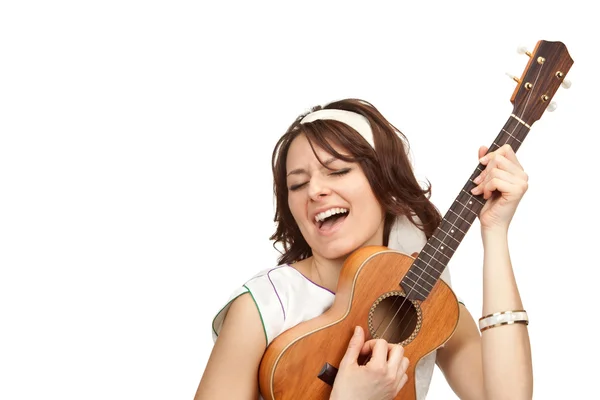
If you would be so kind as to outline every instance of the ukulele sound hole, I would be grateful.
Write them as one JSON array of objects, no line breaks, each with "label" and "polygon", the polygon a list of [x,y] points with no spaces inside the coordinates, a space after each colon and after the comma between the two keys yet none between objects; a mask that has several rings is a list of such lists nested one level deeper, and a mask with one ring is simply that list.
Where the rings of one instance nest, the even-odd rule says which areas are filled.
[{"label": "ukulele sound hole", "polygon": [[405,345],[411,342],[416,336],[421,327],[422,319],[422,314],[418,303],[412,301],[406,298],[402,292],[390,292],[381,296],[375,302],[371,308],[369,315],[369,327],[372,338],[381,338],[391,343],[398,343]]}]

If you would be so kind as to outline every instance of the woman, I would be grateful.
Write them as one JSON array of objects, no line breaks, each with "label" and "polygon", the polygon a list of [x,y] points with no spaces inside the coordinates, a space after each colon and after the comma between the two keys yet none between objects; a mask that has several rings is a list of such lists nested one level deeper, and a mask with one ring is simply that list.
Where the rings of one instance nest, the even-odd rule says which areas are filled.
[{"label": "woman", "polygon": [[[424,189],[418,184],[407,156],[407,146],[405,137],[368,102],[355,99],[346,99],[315,108],[295,121],[278,142],[273,153],[274,188],[277,202],[275,220],[277,227],[272,239],[284,247],[278,266],[260,272],[233,294],[230,301],[217,316],[213,324],[214,347],[197,391],[195,399],[259,399],[257,376],[262,354],[275,337],[298,323],[318,316],[331,306],[342,265],[349,254],[365,245],[384,245],[409,254],[420,251],[441,220],[440,214],[429,200],[430,188]],[[516,323],[501,326],[493,316],[480,321],[481,335],[470,312],[461,303],[457,328],[445,345],[420,361],[415,372],[418,399],[425,398],[436,362],[454,391],[460,399],[532,398],[532,369],[526,312],[510,312],[523,309],[509,258],[507,235],[510,222],[518,204],[527,189],[527,177],[509,144],[487,154],[485,146],[479,149],[480,162],[487,167],[475,181],[472,193],[488,200],[479,215],[484,252],[483,315],[501,312]],[[365,332],[358,326],[340,363],[330,399],[393,399],[406,383],[406,370],[411,360],[404,358],[402,346],[381,339],[365,341]],[[367,365],[358,365],[359,355],[371,355]],[[442,277],[449,284],[449,277],[445,270]]]}]

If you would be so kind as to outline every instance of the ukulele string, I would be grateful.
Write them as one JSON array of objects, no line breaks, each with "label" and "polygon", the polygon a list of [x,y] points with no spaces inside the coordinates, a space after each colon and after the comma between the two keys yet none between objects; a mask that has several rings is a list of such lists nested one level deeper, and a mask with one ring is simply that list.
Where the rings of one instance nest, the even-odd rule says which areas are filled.
[{"label": "ukulele string", "polygon": [[[514,134],[519,129],[524,128],[528,130],[524,125],[517,124],[509,134],[509,138],[507,140],[505,144],[510,144],[513,149],[514,145],[518,141],[515,151],[520,147],[521,142],[516,138],[521,132]],[[398,309],[394,314],[387,325],[381,336],[383,339],[385,334],[400,311],[408,299],[409,294],[414,290],[414,285],[411,285],[410,289],[404,298]],[[520,115],[519,118],[523,121],[523,116],[528,106],[533,90],[530,90],[528,94]],[[417,313],[412,313],[410,320],[405,324],[403,329],[399,336],[401,338],[404,333],[414,318]],[[540,68],[532,86],[535,87],[540,75],[543,68],[543,63]],[[425,270],[420,268],[421,272],[417,279],[416,284],[420,280],[430,283],[423,278],[422,277]],[[407,310],[402,317],[399,322],[396,326],[401,327],[402,322],[408,314],[409,307],[407,307]],[[389,312],[397,301],[400,296],[397,297],[387,311]],[[384,319],[383,318],[375,331],[376,333],[382,323]],[[436,247],[434,250],[443,254],[439,249],[439,244],[437,249]],[[441,264],[439,261],[432,256],[430,256],[432,260],[434,260]],[[463,210],[466,210],[466,205],[463,205]],[[469,194],[469,196],[475,198],[476,196]],[[448,237],[448,233],[445,232],[445,237]],[[470,225],[467,220],[462,219]],[[443,244],[444,242],[440,240],[440,243]],[[502,146],[496,144],[499,148]],[[511,140],[511,138],[514,139],[515,140]],[[436,271],[438,270],[434,268]],[[489,154],[489,149],[488,152]],[[481,196],[483,195],[478,195]],[[460,219],[460,214],[459,217]],[[440,274],[441,276],[441,271]]]},{"label": "ukulele string", "polygon": [[[383,339],[383,337],[391,325],[391,324],[398,313],[406,303],[407,299],[406,297],[396,296],[395,300],[392,303],[388,308],[387,312],[383,315],[388,315],[398,300],[398,299],[402,297],[403,301],[398,308],[398,311],[393,315],[381,336]],[[410,306],[409,306],[396,326],[401,326],[403,321],[405,317],[409,314]],[[376,333],[383,323],[384,319],[383,317],[375,330]],[[405,330],[410,324],[412,317],[405,326]],[[404,329],[400,335],[401,337],[404,332]],[[416,262],[416,258],[413,263]],[[408,294],[405,295],[408,296]]]},{"label": "ukulele string", "polygon": [[[385,334],[390,326],[391,323],[398,313],[402,308],[406,302],[406,297],[398,296],[394,296],[396,297],[384,315],[384,316],[389,315],[390,311],[392,310],[398,299],[402,297],[403,301],[398,308],[398,311],[396,311],[390,320],[384,331],[381,335],[382,339]],[[406,311],[396,326],[400,326],[405,317],[408,315],[408,311]],[[377,332],[385,320],[383,317],[375,329],[375,332]],[[408,326],[412,320],[411,318],[406,326]],[[410,307],[407,308],[410,309]],[[416,257],[415,260],[416,262]],[[403,334],[404,330],[402,333]]]}]

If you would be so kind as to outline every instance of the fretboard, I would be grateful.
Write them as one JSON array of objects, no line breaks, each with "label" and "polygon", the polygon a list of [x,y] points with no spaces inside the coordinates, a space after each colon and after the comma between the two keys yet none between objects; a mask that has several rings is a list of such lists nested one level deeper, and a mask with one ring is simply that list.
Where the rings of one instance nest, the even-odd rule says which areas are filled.
[{"label": "fretboard", "polygon": [[[412,300],[425,300],[431,291],[473,223],[486,202],[482,195],[473,195],[470,190],[477,185],[472,181],[485,169],[485,165],[479,164],[461,190],[434,233],[429,239],[413,263],[400,283],[408,298]],[[505,144],[509,144],[516,153],[531,128],[528,125],[513,114],[509,118],[505,125],[489,148],[488,152],[494,151]]]}]

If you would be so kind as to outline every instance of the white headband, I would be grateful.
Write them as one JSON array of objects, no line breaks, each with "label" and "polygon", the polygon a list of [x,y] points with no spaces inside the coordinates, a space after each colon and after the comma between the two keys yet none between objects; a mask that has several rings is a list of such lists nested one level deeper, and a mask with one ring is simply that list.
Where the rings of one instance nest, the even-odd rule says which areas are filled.
[{"label": "white headband", "polygon": [[373,135],[368,119],[362,115],[354,112],[337,109],[321,109],[308,114],[301,120],[300,124],[311,122],[318,120],[335,120],[346,124],[355,130],[375,149]]}]

